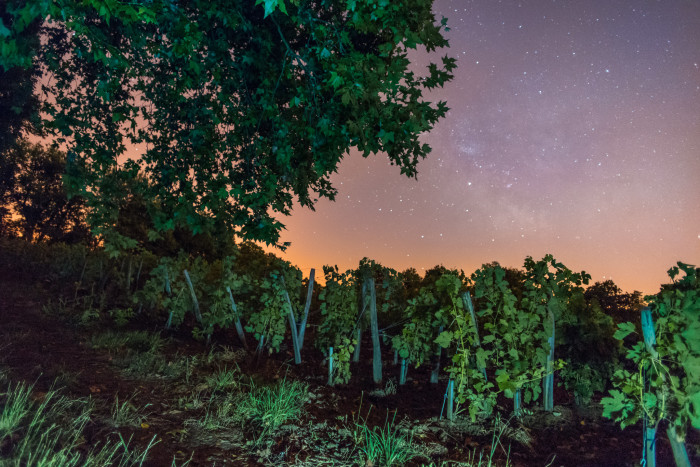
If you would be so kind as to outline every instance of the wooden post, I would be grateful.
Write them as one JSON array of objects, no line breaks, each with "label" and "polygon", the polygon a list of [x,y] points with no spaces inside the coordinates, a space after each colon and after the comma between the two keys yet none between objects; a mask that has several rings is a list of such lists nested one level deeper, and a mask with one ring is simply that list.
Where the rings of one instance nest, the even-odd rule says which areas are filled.
[{"label": "wooden post", "polygon": [[235,317],[235,325],[236,331],[245,349],[248,350],[247,342],[245,336],[240,319],[240,315],[238,314],[237,307],[234,300],[230,286],[226,286],[226,290],[228,293],[231,305],[231,307]]},{"label": "wooden post", "polygon": [[393,359],[393,364],[396,365],[398,364],[398,351],[396,350],[394,350]]},{"label": "wooden post", "polygon": [[312,299],[314,282],[315,280],[315,270],[313,267],[310,271],[309,281],[306,300],[302,321],[299,328],[298,335],[299,350],[303,348],[305,332],[307,321]]},{"label": "wooden post", "polygon": [[367,282],[370,294],[370,311],[371,327],[373,347],[373,375],[374,383],[377,385],[381,384],[382,380],[382,367],[380,341],[379,336],[376,300],[376,292],[373,278],[367,278]]}]

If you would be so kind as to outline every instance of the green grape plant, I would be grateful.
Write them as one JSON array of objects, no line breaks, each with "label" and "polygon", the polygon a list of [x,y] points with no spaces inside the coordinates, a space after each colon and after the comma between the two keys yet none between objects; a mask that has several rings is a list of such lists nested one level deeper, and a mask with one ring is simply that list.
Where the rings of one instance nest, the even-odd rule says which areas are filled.
[{"label": "green grape plant", "polygon": [[[636,342],[627,348],[626,358],[631,364],[633,369],[621,368],[615,372],[613,383],[614,389],[609,390],[609,396],[602,399],[603,415],[619,423],[622,428],[635,424],[645,417],[648,424],[655,427],[664,421],[669,424],[668,434],[679,442],[684,442],[689,426],[700,429],[700,270],[690,265],[679,262],[667,272],[673,283],[665,287],[656,295],[644,297],[649,303],[655,337],[646,336],[649,342],[645,343],[643,336],[639,336]],[[636,333],[634,323],[626,322],[619,325],[615,337],[622,340]],[[682,270],[684,277],[676,279]]]},{"label": "green grape plant", "polygon": [[[254,287],[260,292],[258,310],[252,312],[245,327],[246,331],[253,333],[257,341],[263,342],[263,347],[267,347],[270,353],[279,351],[286,332],[286,326],[285,321],[289,315],[287,296],[287,290],[300,290],[302,282],[302,272],[288,262],[280,261],[275,269],[266,276],[258,280]],[[298,314],[300,306],[297,300],[291,301],[293,313]]]},{"label": "green grape plant", "polygon": [[455,274],[445,273],[431,284],[421,287],[416,297],[409,299],[403,315],[409,320],[402,328],[401,332],[392,338],[392,345],[400,357],[414,364],[418,368],[435,353],[435,341],[438,337],[438,330],[447,326],[453,314],[454,309],[463,306],[459,294],[463,285],[461,281]]},{"label": "green grape plant", "polygon": [[344,273],[340,273],[337,266],[323,266],[326,285],[319,295],[322,319],[318,329],[316,345],[324,354],[329,355],[329,348],[333,346],[333,366],[332,383],[348,383],[351,377],[350,366],[350,357],[357,343],[354,334],[358,324],[359,303],[355,276],[354,271],[349,270]]},{"label": "green grape plant", "polygon": [[[547,410],[553,410],[553,372],[563,367],[563,360],[554,360],[555,332],[557,323],[563,318],[570,321],[569,311],[573,297],[583,297],[582,284],[587,284],[591,276],[584,272],[575,273],[553,258],[552,254],[546,254],[542,260],[535,261],[529,256],[524,260],[525,278],[520,308],[520,314],[528,316],[528,326],[539,321],[540,325],[528,329],[529,344],[534,352],[530,352],[527,358],[533,358],[533,364],[539,365],[545,369],[544,388],[544,405]],[[537,399],[541,388],[533,384],[529,384],[525,396],[526,403],[530,398]]]},{"label": "green grape plant", "polygon": [[185,258],[181,255],[178,259],[166,257],[161,258],[157,265],[150,271],[148,279],[142,288],[134,294],[133,300],[149,310],[162,311],[168,314],[166,329],[173,325],[177,326],[182,322],[187,311],[191,309],[191,298],[182,274],[185,264]]}]

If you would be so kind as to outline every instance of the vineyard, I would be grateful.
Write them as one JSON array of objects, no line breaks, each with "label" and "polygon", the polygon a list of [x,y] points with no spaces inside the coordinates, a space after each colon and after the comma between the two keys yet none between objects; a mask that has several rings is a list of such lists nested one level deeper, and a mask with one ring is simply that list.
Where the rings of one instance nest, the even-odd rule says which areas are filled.
[{"label": "vineyard", "polygon": [[9,465],[529,465],[692,465],[700,459],[700,269],[681,263],[669,270],[669,281],[657,295],[642,297],[599,283],[591,285],[588,273],[572,271],[550,255],[538,260],[528,256],[519,270],[488,263],[471,274],[438,266],[420,275],[413,269],[400,272],[364,258],[353,271],[326,266],[305,276],[299,268],[246,242],[216,258],[183,254],[162,257],[143,251],[113,255],[97,247],[36,244],[6,239],[0,242],[2,297],[0,458]]}]

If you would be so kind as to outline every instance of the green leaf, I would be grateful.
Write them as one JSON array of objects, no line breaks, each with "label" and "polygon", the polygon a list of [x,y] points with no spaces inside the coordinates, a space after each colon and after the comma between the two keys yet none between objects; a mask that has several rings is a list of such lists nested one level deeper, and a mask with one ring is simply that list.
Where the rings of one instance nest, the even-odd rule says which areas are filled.
[{"label": "green leaf", "polygon": [[344,84],[344,79],[340,76],[338,75],[336,71],[331,71],[330,76],[327,81],[330,86],[337,90],[338,88]]},{"label": "green leaf", "polygon": [[613,418],[613,413],[622,410],[626,406],[627,400],[626,396],[618,390],[610,390],[609,393],[612,397],[605,397],[601,399],[601,403],[603,407],[603,417],[611,419]]},{"label": "green leaf", "polygon": [[264,18],[266,18],[271,14],[277,9],[279,8],[280,11],[286,15],[287,14],[286,6],[283,0],[256,0],[255,5],[263,4],[264,8]]},{"label": "green leaf", "polygon": [[694,393],[689,397],[689,410],[688,412],[691,423],[694,428],[700,429],[700,390],[696,389]]},{"label": "green leaf", "polygon": [[4,25],[2,18],[0,18],[0,37],[8,37],[11,35],[11,31]]},{"label": "green leaf", "polygon": [[619,340],[622,340],[630,334],[635,332],[635,324],[628,322],[618,324],[618,330],[614,333],[613,337]]},{"label": "green leaf", "polygon": [[447,331],[443,331],[435,340],[434,342],[441,346],[442,348],[446,348],[450,347],[454,334],[453,332]]}]

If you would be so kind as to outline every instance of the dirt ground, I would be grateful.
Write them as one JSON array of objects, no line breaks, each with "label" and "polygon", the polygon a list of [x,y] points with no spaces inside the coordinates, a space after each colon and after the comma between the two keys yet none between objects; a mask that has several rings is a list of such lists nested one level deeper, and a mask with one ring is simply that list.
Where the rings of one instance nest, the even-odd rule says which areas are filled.
[{"label": "dirt ground", "polygon": [[[149,378],[131,378],[110,352],[94,349],[87,343],[95,329],[78,326],[64,319],[42,313],[42,307],[52,296],[51,288],[31,285],[5,272],[0,279],[0,365],[8,371],[11,380],[34,383],[38,398],[53,385],[76,397],[91,396],[96,402],[97,412],[108,413],[116,397],[132,396],[131,404],[146,408],[146,416],[141,426],[118,429],[125,438],[132,436],[135,444],[145,446],[155,435],[159,442],[149,453],[148,465],[171,465],[174,457],[181,463],[191,458],[190,465],[314,465],[312,443],[326,443],[326,450],[353,449],[338,433],[362,418],[370,425],[384,425],[389,418],[416,429],[415,440],[425,445],[438,466],[444,460],[465,461],[481,451],[488,455],[492,441],[492,428],[437,420],[443,404],[446,380],[434,385],[428,383],[430,368],[410,369],[407,385],[395,385],[399,370],[388,352],[384,360],[385,385],[378,392],[371,378],[371,351],[368,342],[364,342],[361,362],[352,365],[353,377],[349,385],[326,386],[327,372],[321,353],[313,347],[313,327],[302,352],[303,365],[294,365],[289,349],[260,359],[242,349],[235,335],[216,335],[212,347],[193,340],[187,331],[162,333],[171,337],[163,351],[164,355],[195,356],[212,355],[212,348],[226,348],[243,374],[262,384],[283,378],[303,380],[309,383],[314,400],[306,404],[302,418],[286,428],[261,453],[245,449],[246,427],[234,427],[214,434],[198,432],[187,420],[201,413],[201,408],[183,408],[178,403],[191,389],[184,381],[155,375]],[[601,418],[598,404],[579,409],[563,390],[556,392],[554,415],[536,411],[519,421],[511,419],[496,450],[499,466],[505,463],[507,449],[511,465],[562,466],[616,466],[639,465],[642,449],[641,426],[631,427],[623,431],[609,420]],[[107,438],[116,429],[97,417],[84,436],[84,450]],[[673,465],[672,454],[667,440],[662,436],[657,447],[657,466]],[[696,447],[700,441],[699,432],[693,431],[688,441],[692,465],[700,465]],[[418,465],[429,462],[422,458]]]}]

